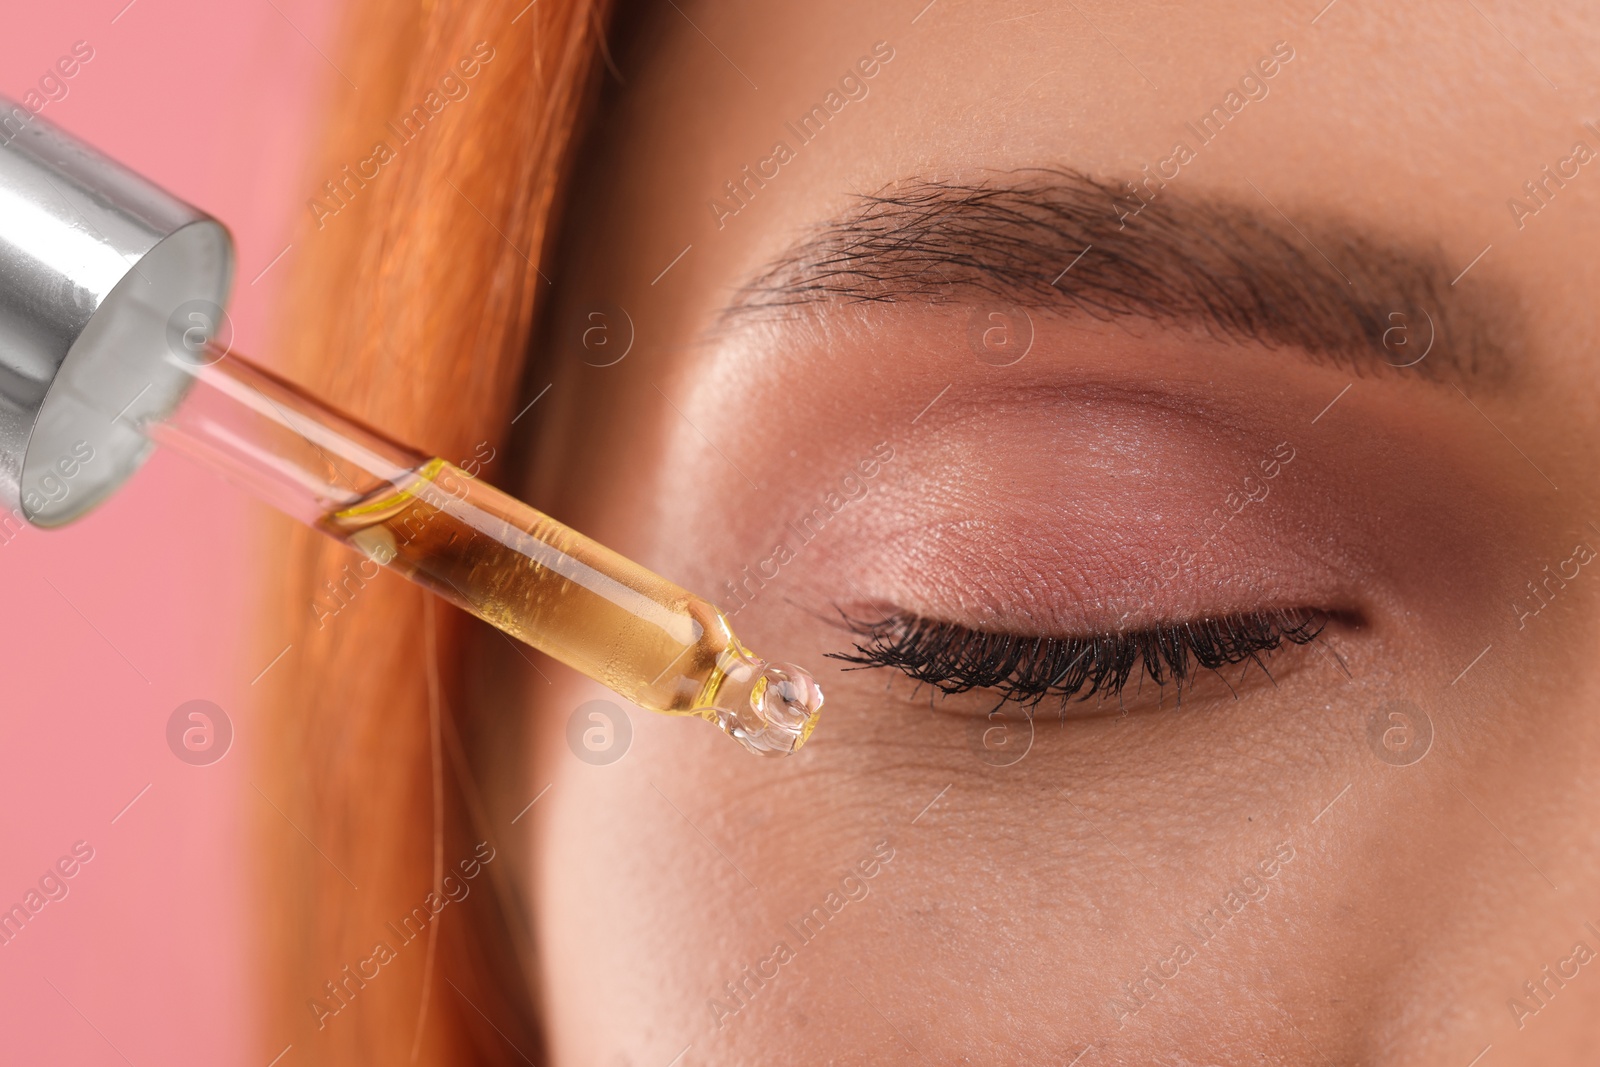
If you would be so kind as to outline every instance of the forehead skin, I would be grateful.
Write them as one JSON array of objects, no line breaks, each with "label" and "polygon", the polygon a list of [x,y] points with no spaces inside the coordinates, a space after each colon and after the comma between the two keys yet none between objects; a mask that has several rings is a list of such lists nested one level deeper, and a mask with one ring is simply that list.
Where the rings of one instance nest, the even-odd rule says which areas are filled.
[{"label": "forehead skin", "polygon": [[[1506,606],[1563,559],[1596,507],[1599,159],[1533,199],[1524,188],[1584,142],[1600,150],[1597,16],[1581,3],[1550,11],[1475,4],[1156,4],[900,3],[650,4],[617,52],[626,85],[596,136],[559,264],[549,376],[527,494],[550,513],[727,607],[724,582],[771,553],[774,528],[804,512],[883,439],[896,449],[871,486],[734,621],[752,648],[818,668],[831,702],[810,749],[783,763],[751,760],[706,726],[633,713],[631,749],[605,767],[574,759],[566,734],[573,708],[609,694],[559,667],[529,678],[532,788],[552,787],[527,819],[544,1013],[558,1063],[1442,1063],[1576,1063],[1593,1045],[1600,976],[1570,977],[1577,942],[1600,952],[1594,761],[1600,754],[1600,674],[1592,655],[1596,603],[1584,576],[1563,584],[1532,636]],[[1170,158],[1178,140],[1197,150],[1162,194],[1251,204],[1313,241],[1333,221],[1457,265],[1450,298],[1502,309],[1508,374],[1472,397],[1448,383],[1365,377],[1213,343],[1151,348],[1151,334],[1041,320],[1041,349],[1123,377],[1118,397],[1160,378],[1188,389],[1187,407],[1157,419],[1103,393],[1064,393],[1054,422],[1020,399],[978,400],[964,307],[822,307],[795,321],[718,328],[742,286],[865,195],[911,180],[980,183],[1023,167],[1062,167],[1114,181]],[[821,617],[837,603],[933,603],[978,622],[1065,612],[1047,577],[1077,567],[1069,545],[1051,565],[1029,541],[1037,499],[1142,491],[1142,515],[1225,494],[1234,446],[1253,457],[1292,435],[1308,478],[1282,490],[1280,517],[1336,567],[1319,591],[1362,609],[1369,626],[1343,636],[1344,672],[1307,666],[1248,698],[1197,705],[1195,713],[1039,723],[1036,750],[1008,769],[973,758],[971,717],[932,712],[878,672],[843,675],[822,654],[849,646]],[[1401,769],[1375,760],[1366,738],[1373,710],[1400,696],[1429,708],[1436,740],[1424,761]],[[572,340],[600,306],[626,311],[634,344],[619,364],[592,367]],[[792,129],[880,41],[889,58],[807,144]],[[1287,59],[1208,144],[1191,130],[1275,50]],[[882,841],[892,853],[812,938],[793,930]],[[936,497],[983,528],[927,535],[921,508]],[[780,140],[793,154],[737,204],[724,186],[772,157]],[[1020,364],[1018,392],[1050,387],[1050,363]],[[1203,945],[1192,924],[1218,906],[1229,918]],[[1297,563],[1275,561],[1265,588],[1294,584]],[[1273,421],[1289,403],[1310,405],[1289,431]],[[1098,456],[1066,476],[1060,456]],[[1006,577],[1025,555],[1033,584]]]}]

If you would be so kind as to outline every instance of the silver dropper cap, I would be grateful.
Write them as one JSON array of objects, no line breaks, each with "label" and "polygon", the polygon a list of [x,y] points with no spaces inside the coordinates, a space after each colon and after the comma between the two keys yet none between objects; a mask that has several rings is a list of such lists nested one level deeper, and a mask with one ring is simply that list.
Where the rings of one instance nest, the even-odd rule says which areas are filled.
[{"label": "silver dropper cap", "polygon": [[121,485],[142,463],[152,447],[137,425],[172,411],[192,380],[179,361],[218,331],[232,277],[234,248],[224,226],[21,107],[0,97],[0,505],[40,526],[56,526],[78,517]]}]

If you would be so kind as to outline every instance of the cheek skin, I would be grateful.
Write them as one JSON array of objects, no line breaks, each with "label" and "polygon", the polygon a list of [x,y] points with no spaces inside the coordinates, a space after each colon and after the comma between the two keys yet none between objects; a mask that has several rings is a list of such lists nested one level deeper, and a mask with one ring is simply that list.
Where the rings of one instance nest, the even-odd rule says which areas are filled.
[{"label": "cheek skin", "polygon": [[[698,1047],[708,1062],[764,1062],[796,1047],[861,1052],[876,1062],[918,1062],[876,1018],[875,1005],[919,1046],[942,1058],[999,1049],[1033,1062],[1075,1042],[1113,1042],[1130,1063],[1181,1042],[1193,1054],[1224,1063],[1238,1046],[1266,1048],[1282,1063],[1296,1060],[1296,1034],[1251,1020],[1227,974],[1273,972],[1274,986],[1256,990],[1305,1018],[1331,1019],[1360,1034],[1387,1010],[1384,984],[1411,972],[1447,999],[1486,967],[1471,937],[1447,937],[1424,970],[1413,959],[1418,933],[1486,911],[1515,924],[1529,899],[1469,897],[1441,916],[1436,892],[1483,874],[1517,887],[1519,860],[1473,823],[1421,817],[1450,798],[1457,768],[1424,764],[1409,778],[1377,764],[1362,750],[1355,708],[1377,693],[1341,693],[1324,714],[1347,724],[1336,744],[1250,704],[1152,730],[1110,726],[1088,738],[1042,723],[1034,752],[1009,769],[975,759],[965,729],[943,728],[905,749],[836,721],[796,776],[730,760],[726,740],[688,724],[635,715],[636,745],[620,763],[597,769],[567,757],[555,714],[540,743],[561,754],[537,814],[543,860],[538,904],[551,1017],[562,1020],[568,1062],[592,1062],[620,1044],[638,1057],[656,1053],[659,1034]],[[1172,917],[1193,921],[1283,839],[1298,849],[1261,905],[1247,907],[1168,992],[1121,1029],[1105,1004],[1184,934]],[[839,868],[879,839],[892,840],[897,857],[747,1010],[717,1029],[706,1004],[837,884]],[[619,1002],[634,1005],[622,1034],[601,1024]],[[871,688],[846,685],[835,699],[870,708]],[[1384,918],[1382,938],[1368,942],[1372,919],[1346,923],[1350,911]],[[599,693],[576,685],[555,699],[572,706]],[[1354,787],[1318,824],[1310,823],[1347,782]],[[1297,688],[1280,705],[1323,709]],[[1330,1055],[1357,1059],[1356,1049],[1333,1044]],[[1306,939],[1304,926],[1325,927],[1327,937]],[[1025,1029],[1006,1023],[1027,1005]],[[1394,861],[1370,863],[1374,847]]]}]

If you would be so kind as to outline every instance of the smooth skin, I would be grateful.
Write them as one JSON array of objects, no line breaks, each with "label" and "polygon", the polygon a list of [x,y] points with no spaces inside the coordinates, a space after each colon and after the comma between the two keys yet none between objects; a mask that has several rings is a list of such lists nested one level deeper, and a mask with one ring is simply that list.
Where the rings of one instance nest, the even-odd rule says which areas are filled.
[{"label": "smooth skin", "polygon": [[[1552,11],[1486,3],[1117,5],[912,2],[650,5],[616,50],[623,78],[578,178],[553,304],[548,381],[527,497],[563,520],[731,610],[745,569],[769,575],[732,620],[751,648],[816,670],[829,702],[811,744],[789,760],[752,759],[708,725],[631,711],[632,746],[609,765],[576,759],[567,734],[574,708],[610,694],[552,663],[528,675],[531,788],[551,787],[526,819],[543,1014],[557,1064],[925,1063],[1554,1065],[1592,1062],[1600,997],[1600,660],[1596,656],[1598,523],[1600,158],[1533,198],[1523,187],[1600,137],[1581,123],[1600,115],[1600,18],[1579,3]],[[1197,151],[1154,201],[1244,204],[1359,289],[1366,269],[1332,226],[1426,251],[1444,271],[1434,312],[1480,314],[1497,339],[1500,372],[1471,375],[1344,363],[1132,315],[1109,322],[1039,305],[1026,357],[1003,367],[973,342],[993,303],[965,290],[874,304],[821,299],[778,314],[721,316],[743,286],[865,195],[920,182],[1008,183],[1020,168],[1063,168],[1114,184],[1168,157],[1181,139]],[[941,701],[887,668],[848,672],[825,655],[853,648],[839,616],[902,610],[982,629],[1071,635],[1116,627],[1128,583],[1195,539],[1219,506],[1233,518],[1140,608],[1148,621],[1300,605],[1333,615],[1318,642],[1203,678],[1182,696],[1131,683],[1120,700],[1041,705],[1033,725],[977,693]],[[805,145],[788,129],[881,42],[893,54]],[[1217,105],[1277,46],[1293,54],[1203,147],[1185,126]],[[794,152],[741,206],[724,192],[780,140]],[[1392,363],[1423,343],[1415,304],[1397,302]],[[1283,442],[1294,453],[1254,503],[1236,494]],[[829,518],[804,544],[791,526],[821,504]]]}]

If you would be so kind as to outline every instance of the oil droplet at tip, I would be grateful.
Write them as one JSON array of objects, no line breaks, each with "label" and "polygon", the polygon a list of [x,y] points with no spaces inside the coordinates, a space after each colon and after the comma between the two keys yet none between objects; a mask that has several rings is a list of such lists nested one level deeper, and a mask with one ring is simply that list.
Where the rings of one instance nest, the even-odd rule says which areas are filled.
[{"label": "oil droplet at tip", "polygon": [[732,707],[723,706],[712,709],[716,724],[753,754],[782,757],[798,750],[810,736],[817,723],[824,700],[822,691],[808,671],[793,664],[752,660],[750,666],[759,668],[746,699],[731,701]]}]

